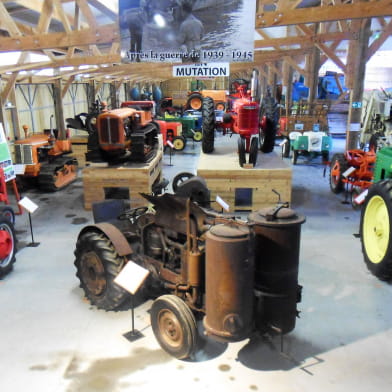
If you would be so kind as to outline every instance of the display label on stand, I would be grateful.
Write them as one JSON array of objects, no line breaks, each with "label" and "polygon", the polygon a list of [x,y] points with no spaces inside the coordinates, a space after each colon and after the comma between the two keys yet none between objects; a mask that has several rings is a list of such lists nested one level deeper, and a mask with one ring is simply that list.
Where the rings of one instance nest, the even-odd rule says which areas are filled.
[{"label": "display label on stand", "polygon": [[129,292],[133,295],[135,294],[149,274],[149,270],[145,269],[134,262],[130,260],[119,273],[114,280],[114,282]]},{"label": "display label on stand", "polygon": [[254,39],[256,2],[252,0],[229,2],[222,0],[195,0],[191,2],[185,1],[155,0],[119,0],[119,26],[121,37],[121,58],[124,63],[143,62],[188,63],[219,62],[254,62]]}]

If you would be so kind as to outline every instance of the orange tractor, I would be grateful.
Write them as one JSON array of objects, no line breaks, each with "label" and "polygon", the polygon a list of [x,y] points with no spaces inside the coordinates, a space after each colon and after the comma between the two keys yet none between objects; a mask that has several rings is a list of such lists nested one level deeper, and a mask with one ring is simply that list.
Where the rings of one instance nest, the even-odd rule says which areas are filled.
[{"label": "orange tractor", "polygon": [[356,208],[360,205],[355,201],[358,195],[371,186],[373,182],[374,171],[374,167],[376,160],[376,154],[372,148],[370,151],[365,151],[358,149],[352,149],[354,150],[349,150],[344,153],[336,153],[332,158],[330,166],[330,188],[333,193],[339,193],[343,191],[346,184],[346,195],[350,195],[352,207]]},{"label": "orange tractor", "polygon": [[71,142],[69,138],[65,137],[56,138],[55,134],[57,131],[52,128],[41,133],[34,134],[30,136],[27,135],[27,127],[24,125],[25,135],[25,139],[16,140],[14,144],[15,150],[15,163],[25,165],[25,169],[24,174],[19,176],[19,179],[26,180],[32,179],[37,182],[39,188],[45,191],[55,191],[63,188],[77,178],[77,173],[78,163],[76,159],[66,155],[72,152]]}]

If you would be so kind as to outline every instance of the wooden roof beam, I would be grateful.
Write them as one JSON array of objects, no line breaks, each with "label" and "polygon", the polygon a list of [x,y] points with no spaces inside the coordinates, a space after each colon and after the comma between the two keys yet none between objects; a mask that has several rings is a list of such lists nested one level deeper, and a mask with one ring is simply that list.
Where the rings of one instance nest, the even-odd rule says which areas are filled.
[{"label": "wooden roof beam", "polygon": [[34,34],[30,36],[4,37],[0,40],[0,52],[15,51],[26,51],[44,49],[63,48],[67,48],[70,46],[79,46],[95,44],[110,43],[119,39],[118,25],[113,24],[102,26],[93,29],[85,29],[68,33]]},{"label": "wooden roof beam", "polygon": [[264,0],[258,0],[259,7],[256,13],[256,27],[261,28],[277,26],[284,26],[289,25],[321,22],[330,21],[347,20],[392,15],[392,0],[380,0],[364,2],[363,1],[347,4],[341,4],[330,6],[299,8],[275,11],[264,11],[262,4]]}]

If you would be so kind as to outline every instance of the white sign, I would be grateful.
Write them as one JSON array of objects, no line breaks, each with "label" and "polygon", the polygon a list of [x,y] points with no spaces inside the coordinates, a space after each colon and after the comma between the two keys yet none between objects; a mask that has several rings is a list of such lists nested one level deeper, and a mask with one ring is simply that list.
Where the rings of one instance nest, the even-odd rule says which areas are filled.
[{"label": "white sign", "polygon": [[367,189],[362,192],[354,199],[355,203],[357,203],[359,205],[363,203],[368,193],[368,189]]},{"label": "white sign", "polygon": [[227,211],[229,211],[229,204],[223,200],[220,196],[217,195],[216,197],[216,201],[221,207]]},{"label": "white sign", "polygon": [[33,213],[38,207],[39,206],[32,201],[32,200],[27,197],[24,197],[17,203],[25,209],[30,213]]},{"label": "white sign", "polygon": [[132,294],[135,294],[149,274],[149,270],[145,269],[134,262],[130,260],[120,272],[114,280],[114,282]]},{"label": "white sign", "polygon": [[229,63],[202,63],[200,64],[188,64],[173,66],[173,77],[198,77],[196,78],[207,77],[209,78],[214,77],[230,77],[230,70]]},{"label": "white sign", "polygon": [[349,167],[343,174],[342,172],[342,176],[346,178],[351,174],[357,169],[354,167]]},{"label": "white sign", "polygon": [[166,143],[168,143],[166,144],[170,146],[169,147],[173,149],[174,147],[173,143],[169,140],[168,139]]}]

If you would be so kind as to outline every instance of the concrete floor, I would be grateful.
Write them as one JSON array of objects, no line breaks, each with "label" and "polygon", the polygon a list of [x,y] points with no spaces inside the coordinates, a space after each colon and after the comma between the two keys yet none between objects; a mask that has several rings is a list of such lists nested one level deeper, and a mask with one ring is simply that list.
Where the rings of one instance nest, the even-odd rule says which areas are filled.
[{"label": "concrete floor", "polygon": [[[135,322],[144,337],[131,343],[123,335],[131,329],[131,311],[107,312],[98,310],[87,303],[75,277],[73,252],[77,235],[84,225],[92,221],[92,213],[83,209],[82,179],[57,194],[42,194],[33,190],[26,195],[40,206],[32,217],[35,241],[40,243],[38,247],[25,247],[31,240],[27,213],[17,217],[16,226],[20,246],[14,270],[0,282],[0,306],[1,366],[0,390],[6,392],[83,392],[174,391],[178,390],[201,391],[346,392],[389,391],[392,383],[392,286],[378,280],[368,272],[363,261],[359,239],[354,236],[359,230],[359,212],[342,203],[343,196],[332,194],[319,161],[307,162],[301,160],[293,169],[293,194],[292,207],[308,218],[302,229],[299,282],[303,285],[303,297],[299,307],[301,313],[295,330],[284,338],[284,354],[280,353],[280,339],[255,338],[232,344],[220,344],[204,338],[202,346],[193,359],[184,361],[173,359],[160,348],[152,333],[148,312],[151,301],[137,307]],[[195,171],[200,145],[190,143],[182,153],[176,153],[170,161],[169,155],[164,155],[163,174],[168,178],[181,171]],[[334,138],[334,149],[341,152],[344,147],[344,139]]]}]

